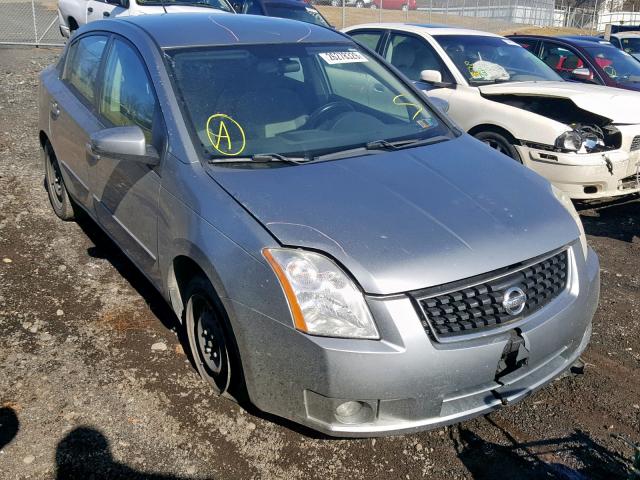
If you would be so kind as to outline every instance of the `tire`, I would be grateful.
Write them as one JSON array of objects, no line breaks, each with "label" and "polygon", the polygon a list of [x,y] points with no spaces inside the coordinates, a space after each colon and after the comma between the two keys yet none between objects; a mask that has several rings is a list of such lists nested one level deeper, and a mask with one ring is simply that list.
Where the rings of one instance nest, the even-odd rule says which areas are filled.
[{"label": "tire", "polygon": [[69,17],[68,22],[69,29],[70,35],[74,33],[79,27],[76,21],[73,17]]},{"label": "tire", "polygon": [[188,284],[183,294],[186,301],[184,315],[184,322],[193,359],[198,373],[212,388],[216,394],[221,395],[228,391],[231,384],[232,372],[231,357],[230,353],[232,346],[230,334],[222,307],[209,281],[201,276],[196,276]]},{"label": "tire", "polygon": [[65,185],[57,159],[50,144],[46,143],[43,149],[44,154],[45,172],[45,185],[51,205],[56,215],[61,219],[65,221],[71,221],[75,219],[75,214],[73,204]]},{"label": "tire", "polygon": [[407,4],[403,4],[401,8],[402,11],[404,12],[408,12],[409,9]]},{"label": "tire", "polygon": [[491,147],[522,164],[522,160],[517,150],[511,142],[503,135],[497,132],[491,131],[483,131],[475,134],[474,137]]},{"label": "tire", "polygon": [[375,10],[379,8],[378,7],[375,3],[372,2],[370,6],[370,10],[371,9]]},{"label": "tire", "polygon": [[338,0],[331,0],[331,3],[330,1],[331,6],[336,7],[341,6],[341,2]]},{"label": "tire", "polygon": [[357,0],[355,5],[357,9],[358,8],[364,8],[365,5],[363,0]]}]

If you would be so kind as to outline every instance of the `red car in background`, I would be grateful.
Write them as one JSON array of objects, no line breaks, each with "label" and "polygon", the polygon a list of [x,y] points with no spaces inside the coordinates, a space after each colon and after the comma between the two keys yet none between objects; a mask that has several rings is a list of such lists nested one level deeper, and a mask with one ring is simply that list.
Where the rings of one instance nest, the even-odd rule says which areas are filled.
[{"label": "red car in background", "polygon": [[372,0],[369,8],[375,9],[379,8],[388,9],[403,10],[401,11],[416,10],[417,8],[417,4],[416,0]]},{"label": "red car in background", "polygon": [[632,90],[640,91],[640,61],[601,38],[588,36],[574,36],[552,37],[532,35],[511,35],[510,39],[518,43],[542,60],[565,80],[596,84]]}]

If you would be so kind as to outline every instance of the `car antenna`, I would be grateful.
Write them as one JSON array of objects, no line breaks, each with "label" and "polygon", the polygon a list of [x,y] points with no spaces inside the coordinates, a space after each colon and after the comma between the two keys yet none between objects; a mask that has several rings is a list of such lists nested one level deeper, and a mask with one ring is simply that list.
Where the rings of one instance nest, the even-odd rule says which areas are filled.
[{"label": "car antenna", "polygon": [[166,0],[160,0],[161,5],[164,11],[164,13],[168,13],[166,8],[165,1]]}]

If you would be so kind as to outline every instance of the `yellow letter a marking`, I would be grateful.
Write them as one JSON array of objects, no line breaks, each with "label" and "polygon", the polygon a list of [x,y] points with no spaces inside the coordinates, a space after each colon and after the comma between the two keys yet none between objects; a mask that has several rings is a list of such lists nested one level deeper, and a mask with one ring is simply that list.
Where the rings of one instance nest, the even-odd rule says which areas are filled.
[{"label": "yellow letter a marking", "polygon": [[224,121],[220,120],[219,129],[214,147],[216,150],[220,150],[219,147],[222,138],[225,138],[227,142],[227,151],[231,151],[232,147],[230,136]]}]

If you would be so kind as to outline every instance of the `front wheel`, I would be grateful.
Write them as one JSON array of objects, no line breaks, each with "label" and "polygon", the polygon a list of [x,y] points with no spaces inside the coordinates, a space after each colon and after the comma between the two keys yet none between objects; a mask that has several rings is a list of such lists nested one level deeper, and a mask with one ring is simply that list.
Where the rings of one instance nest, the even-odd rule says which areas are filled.
[{"label": "front wheel", "polygon": [[330,4],[332,5],[330,6],[337,7],[341,5],[341,2],[338,0],[331,0]]},{"label": "front wheel", "polygon": [[520,163],[523,163],[518,152],[514,145],[503,135],[499,133],[491,131],[485,131],[483,132],[479,132],[475,134],[475,138],[479,140],[498,151]]},{"label": "front wheel", "polygon": [[371,3],[370,8],[374,10],[375,10],[379,7],[374,3]]},{"label": "front wheel", "polygon": [[355,5],[357,9],[358,8],[363,8],[364,6],[364,1],[362,0],[357,0]]},{"label": "front wheel", "polygon": [[227,391],[231,382],[231,367],[229,351],[230,346],[229,335],[223,318],[221,308],[216,301],[216,296],[211,285],[207,279],[197,276],[190,281],[185,290],[186,305],[185,312],[185,325],[190,347],[197,370],[201,377],[210,384],[217,394],[222,394]]},{"label": "front wheel", "polygon": [[45,184],[51,205],[56,215],[61,219],[65,221],[71,221],[75,219],[73,205],[65,185],[57,159],[50,144],[48,142],[44,147],[45,179]]},{"label": "front wheel", "polygon": [[403,4],[401,8],[401,9],[403,12],[407,12],[409,9],[407,4]]}]

